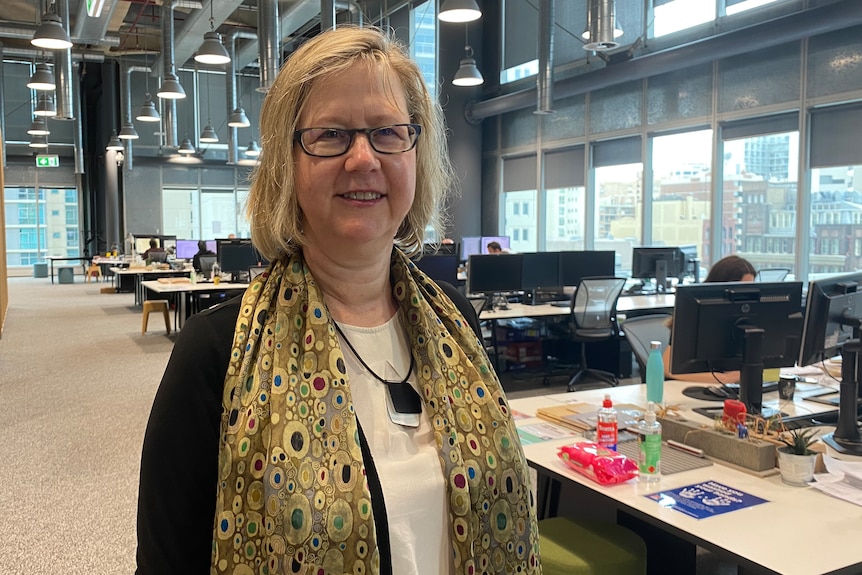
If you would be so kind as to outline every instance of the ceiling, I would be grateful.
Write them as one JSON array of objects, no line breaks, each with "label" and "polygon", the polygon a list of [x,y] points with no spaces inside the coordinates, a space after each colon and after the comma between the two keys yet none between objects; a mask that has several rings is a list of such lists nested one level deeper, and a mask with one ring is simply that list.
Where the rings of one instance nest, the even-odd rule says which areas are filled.
[{"label": "ceiling", "polygon": [[[29,41],[47,5],[52,2],[59,13],[63,11],[62,2],[68,2],[69,28],[74,45],[71,52],[90,58],[148,58],[156,73],[161,72],[163,0],[105,0],[101,14],[97,19],[86,15],[86,0],[1,0],[0,5],[0,37],[5,57],[36,58],[42,54]],[[202,42],[203,34],[211,30],[211,23],[225,39],[234,38],[237,58],[235,64],[237,70],[254,63],[258,56],[257,29],[258,2],[273,0],[173,0],[174,40],[174,57],[176,65],[180,67],[191,59]],[[288,49],[294,40],[319,31],[320,24],[321,0],[278,0],[278,10],[283,46]],[[357,0],[334,2],[338,22],[356,20],[360,8]]]}]

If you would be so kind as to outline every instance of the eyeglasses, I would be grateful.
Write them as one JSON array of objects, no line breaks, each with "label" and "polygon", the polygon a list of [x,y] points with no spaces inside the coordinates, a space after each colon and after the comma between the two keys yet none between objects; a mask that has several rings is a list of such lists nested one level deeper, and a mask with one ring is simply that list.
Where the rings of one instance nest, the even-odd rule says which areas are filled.
[{"label": "eyeglasses", "polygon": [[339,128],[309,128],[294,131],[294,137],[306,154],[318,157],[335,157],[345,154],[351,146],[357,133],[365,134],[373,150],[382,154],[397,154],[406,152],[414,148],[423,127],[417,124],[396,124],[374,128],[343,129]]}]

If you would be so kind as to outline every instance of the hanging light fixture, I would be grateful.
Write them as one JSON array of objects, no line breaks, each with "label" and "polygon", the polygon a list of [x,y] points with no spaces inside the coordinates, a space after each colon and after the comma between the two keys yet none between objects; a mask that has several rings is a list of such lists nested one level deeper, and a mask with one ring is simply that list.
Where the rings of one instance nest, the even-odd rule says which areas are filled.
[{"label": "hanging light fixture", "polygon": [[439,20],[447,22],[468,22],[476,20],[480,18],[482,14],[475,0],[445,0],[442,5],[438,17]]},{"label": "hanging light fixture", "polygon": [[209,19],[211,30],[205,33],[203,43],[194,57],[195,61],[206,64],[218,65],[222,65],[230,62],[230,58],[224,45],[220,34],[215,31],[213,12],[213,0],[210,0],[210,19]]},{"label": "hanging light fixture", "polygon": [[598,52],[607,51],[617,48],[619,44],[616,39],[623,35],[623,31],[616,23],[614,0],[588,0],[587,7],[587,26],[582,35],[585,41],[583,49]]},{"label": "hanging light fixture", "polygon": [[244,154],[249,157],[257,157],[261,155],[261,150],[259,146],[253,138],[249,143]]},{"label": "hanging light fixture", "polygon": [[465,24],[465,56],[460,62],[460,66],[453,79],[452,84],[458,86],[477,86],[484,83],[484,79],[477,67],[475,59],[473,57],[473,50],[468,41],[468,35],[467,24]]},{"label": "hanging light fixture", "polygon": [[53,73],[50,67],[45,63],[39,63],[35,65],[35,70],[27,85],[28,88],[39,91],[50,91],[55,90],[56,85]]},{"label": "hanging light fixture", "polygon": [[156,106],[149,93],[147,93],[145,101],[142,105],[136,117],[137,121],[148,122],[159,122],[161,118]]},{"label": "hanging light fixture", "polygon": [[186,97],[186,94],[177,77],[173,72],[166,74],[157,94],[158,97],[164,99],[182,99]]},{"label": "hanging light fixture", "polygon": [[189,138],[184,138],[180,145],[178,149],[178,153],[184,155],[188,155],[195,154],[196,150],[192,144]]},{"label": "hanging light fixture", "polygon": [[36,116],[53,117],[57,115],[56,109],[53,98],[49,93],[41,93],[39,96],[36,108],[35,107],[34,113]]},{"label": "hanging light fixture", "polygon": [[210,104],[209,81],[209,73],[206,77],[207,114],[207,122],[199,137],[199,141],[203,143],[216,143],[220,140],[212,125],[210,114]]},{"label": "hanging light fixture", "polygon": [[132,140],[139,139],[139,135],[133,125],[129,122],[124,122],[118,136],[119,140]]},{"label": "hanging light fixture", "polygon": [[29,147],[36,148],[47,148],[48,146],[47,135],[33,135],[29,144],[28,143]]},{"label": "hanging light fixture", "polygon": [[54,6],[52,1],[50,11],[42,15],[40,25],[36,30],[31,41],[32,45],[40,48],[52,50],[64,50],[72,47],[72,43],[60,17],[52,10]]},{"label": "hanging light fixture", "polygon": [[251,125],[249,120],[244,110],[241,105],[234,110],[229,119],[228,124],[229,127],[238,128],[245,128]]},{"label": "hanging light fixture", "polygon": [[33,135],[37,135],[46,136],[50,134],[47,124],[47,122],[44,117],[35,116],[33,120],[30,127],[27,132],[28,134]]},{"label": "hanging light fixture", "polygon": [[121,151],[124,149],[122,141],[120,140],[115,129],[106,147],[106,151]]}]

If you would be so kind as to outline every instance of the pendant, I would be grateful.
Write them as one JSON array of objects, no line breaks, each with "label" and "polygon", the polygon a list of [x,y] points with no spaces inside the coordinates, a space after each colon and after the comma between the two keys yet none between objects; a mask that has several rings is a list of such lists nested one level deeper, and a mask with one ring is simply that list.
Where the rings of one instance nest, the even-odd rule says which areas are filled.
[{"label": "pendant", "polygon": [[409,383],[387,382],[386,404],[389,417],[392,422],[398,425],[415,428],[420,426],[422,414],[422,401],[420,396]]}]

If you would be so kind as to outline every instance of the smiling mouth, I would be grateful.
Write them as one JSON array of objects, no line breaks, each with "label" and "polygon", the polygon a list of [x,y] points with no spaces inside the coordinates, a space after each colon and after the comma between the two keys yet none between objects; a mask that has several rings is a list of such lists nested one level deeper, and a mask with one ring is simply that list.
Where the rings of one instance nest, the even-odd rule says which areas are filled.
[{"label": "smiling mouth", "polygon": [[358,200],[366,200],[366,201],[378,199],[382,197],[382,194],[375,192],[349,192],[351,193],[342,194],[342,198],[343,197],[347,199]]}]

